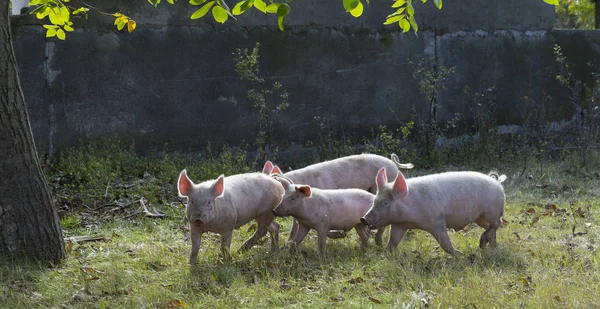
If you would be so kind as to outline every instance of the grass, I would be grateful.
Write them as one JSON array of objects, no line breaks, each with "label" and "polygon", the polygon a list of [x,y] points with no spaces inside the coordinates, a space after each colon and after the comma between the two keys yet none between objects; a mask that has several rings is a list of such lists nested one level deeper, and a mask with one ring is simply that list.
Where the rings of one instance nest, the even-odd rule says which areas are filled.
[{"label": "grass", "polygon": [[[68,256],[62,264],[51,267],[22,259],[4,259],[0,264],[0,307],[13,308],[376,308],[552,308],[595,308],[600,301],[600,257],[598,250],[600,235],[600,177],[596,168],[580,169],[570,160],[534,165],[523,174],[514,166],[506,165],[496,168],[509,176],[505,186],[507,197],[505,224],[498,232],[498,248],[482,251],[477,248],[482,229],[477,227],[450,233],[453,244],[465,254],[457,258],[450,257],[438,247],[432,236],[422,231],[410,231],[393,254],[387,253],[371,241],[366,251],[361,250],[354,231],[346,239],[328,240],[326,257],[318,259],[316,253],[316,235],[312,231],[293,256],[286,251],[272,252],[267,238],[243,255],[236,251],[252,233],[251,223],[234,232],[231,264],[223,264],[219,256],[219,238],[215,233],[204,236],[197,267],[186,265],[191,247],[183,219],[184,207],[178,200],[174,183],[180,169],[186,167],[195,181],[216,177],[224,169],[229,174],[253,169],[237,154],[230,151],[219,157],[139,159],[130,151],[111,151],[111,155],[88,150],[73,152],[47,171],[48,176],[60,213],[65,236],[83,235],[104,236],[104,241],[67,243]],[[138,200],[142,197],[156,210],[169,215],[165,218],[149,218],[135,214],[140,208]],[[280,238],[286,240],[292,221],[284,218]],[[410,177],[434,171],[417,169],[406,174]]]}]

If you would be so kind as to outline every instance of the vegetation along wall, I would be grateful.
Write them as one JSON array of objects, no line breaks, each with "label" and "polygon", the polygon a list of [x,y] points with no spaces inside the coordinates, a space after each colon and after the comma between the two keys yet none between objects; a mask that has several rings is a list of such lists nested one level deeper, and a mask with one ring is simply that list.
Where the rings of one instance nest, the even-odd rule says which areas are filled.
[{"label": "vegetation along wall", "polygon": [[[555,44],[559,44],[577,76],[587,76],[589,69],[587,62],[598,60],[600,32],[551,30],[554,23],[554,7],[538,0],[458,0],[445,3],[441,11],[432,4],[415,1],[416,16],[420,27],[418,34],[402,32],[397,25],[382,25],[386,15],[392,13],[391,4],[373,0],[358,20],[343,11],[342,1],[293,1],[284,32],[278,31],[276,19],[255,10],[223,25],[215,23],[210,16],[197,20],[188,18],[198,8],[183,2],[172,5],[162,4],[155,8],[145,0],[89,1],[106,12],[121,11],[137,21],[137,29],[131,34],[114,30],[113,19],[91,14],[89,19],[76,20],[76,30],[64,42],[54,38],[46,39],[40,23],[31,15],[13,16],[14,43],[21,73],[21,79],[38,149],[51,155],[79,141],[110,137],[127,140],[134,139],[142,151],[160,149],[168,141],[170,150],[195,151],[210,145],[253,143],[263,122],[247,91],[272,86],[275,81],[283,85],[266,104],[274,106],[286,98],[290,106],[271,117],[272,133],[268,138],[283,148],[316,140],[320,130],[325,129],[359,139],[370,136],[382,125],[393,127],[404,121],[433,117],[437,122],[446,122],[459,113],[469,118],[476,93],[494,96],[493,116],[499,124],[520,124],[525,103],[544,101],[553,120],[570,120],[573,114],[567,90],[556,81],[558,67],[554,53]],[[252,48],[260,42],[260,77],[264,78],[264,84],[239,79],[234,59],[237,48]]]}]

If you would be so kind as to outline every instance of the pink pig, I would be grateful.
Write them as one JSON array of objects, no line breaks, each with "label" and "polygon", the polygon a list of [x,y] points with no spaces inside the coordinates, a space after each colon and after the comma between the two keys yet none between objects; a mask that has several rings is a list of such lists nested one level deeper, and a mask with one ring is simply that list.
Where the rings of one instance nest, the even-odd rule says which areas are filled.
[{"label": "pink pig", "polygon": [[367,245],[369,234],[368,229],[360,221],[361,217],[372,205],[374,198],[374,194],[358,189],[334,189],[324,190],[304,185],[294,185],[283,178],[279,179],[285,190],[285,194],[281,202],[272,212],[277,216],[293,216],[298,222],[298,229],[290,249],[293,252],[306,236],[310,229],[315,229],[318,234],[318,252],[320,256],[324,253],[327,233],[331,230],[349,230],[354,228],[358,234],[363,247]]},{"label": "pink pig", "polygon": [[230,259],[229,251],[233,230],[245,224],[253,219],[257,221],[257,228],[253,236],[244,243],[240,250],[245,251],[252,247],[261,238],[269,231],[273,249],[277,249],[279,244],[279,225],[276,221],[272,211],[281,201],[284,191],[280,183],[271,177],[261,173],[252,173],[242,174],[225,177],[221,175],[218,179],[195,184],[190,180],[185,169],[179,174],[178,185],[179,196],[188,198],[188,204],[186,210],[186,216],[190,223],[192,248],[189,263],[195,264],[200,246],[202,234],[206,232],[213,232],[221,235],[221,251],[226,260]]},{"label": "pink pig", "polygon": [[507,178],[503,174],[496,179],[488,175],[476,172],[450,172],[417,177],[406,180],[400,171],[394,181],[388,184],[386,171],[383,167],[376,176],[377,192],[374,204],[361,220],[367,226],[372,229],[391,224],[390,238],[387,247],[390,251],[396,247],[408,229],[420,229],[431,233],[445,251],[451,254],[458,253],[451,243],[447,231],[448,227],[458,231],[473,222],[486,229],[480,239],[480,246],[483,250],[488,242],[492,246],[496,246],[496,230],[501,226],[501,218],[504,212],[505,196],[501,183]]},{"label": "pink pig", "polygon": [[[398,168],[409,169],[413,168],[413,164],[409,163],[401,164],[396,154],[391,154],[391,160],[385,157],[373,154],[361,154],[359,155],[352,155],[318,163],[282,174],[280,169],[268,160],[263,168],[263,173],[270,174],[278,173],[291,182],[310,186],[314,188],[325,189],[338,189],[355,188],[365,190],[374,194],[377,192],[377,186],[373,178],[381,168],[385,167],[388,172],[389,177],[395,177]],[[375,237],[376,244],[381,245],[383,233],[386,227],[381,227],[378,231]],[[293,240],[298,227],[296,220],[294,219],[289,241]],[[334,238],[338,238],[340,233],[329,233],[330,237]]]}]

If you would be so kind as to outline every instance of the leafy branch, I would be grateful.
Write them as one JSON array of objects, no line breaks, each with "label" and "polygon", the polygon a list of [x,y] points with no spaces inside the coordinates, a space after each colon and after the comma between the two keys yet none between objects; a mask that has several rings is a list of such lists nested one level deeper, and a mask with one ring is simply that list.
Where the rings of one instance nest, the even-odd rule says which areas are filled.
[{"label": "leafy branch", "polygon": [[31,13],[36,15],[36,18],[42,20],[47,17],[50,23],[42,26],[46,29],[46,37],[56,37],[61,40],[66,40],[66,32],[70,32],[74,31],[72,17],[76,15],[82,15],[86,17],[91,8],[103,15],[111,16],[115,17],[114,25],[120,32],[127,24],[127,30],[131,33],[136,27],[136,22],[132,19],[124,14],[118,13],[111,14],[103,12],[96,8],[82,1],[80,1],[84,6],[78,8],[66,5],[71,0],[32,0],[27,5],[36,7]]}]

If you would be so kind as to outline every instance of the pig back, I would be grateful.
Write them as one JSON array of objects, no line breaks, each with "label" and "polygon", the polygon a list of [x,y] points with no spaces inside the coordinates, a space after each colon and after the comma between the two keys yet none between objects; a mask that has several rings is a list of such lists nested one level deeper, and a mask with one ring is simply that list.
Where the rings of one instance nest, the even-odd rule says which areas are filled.
[{"label": "pig back", "polygon": [[375,195],[363,190],[357,189],[319,189],[313,188],[313,194],[308,201],[314,204],[308,207],[314,208],[312,213],[328,218],[330,229],[342,229],[347,230],[360,223],[360,219],[369,209],[373,202]]},{"label": "pig back", "polygon": [[398,169],[395,163],[389,159],[378,155],[370,154],[362,154],[358,155],[353,155],[340,158],[311,165],[304,168],[292,171],[284,174],[296,183],[303,184],[322,189],[339,189],[354,188],[366,190],[375,185],[375,178],[379,170],[384,166],[388,172],[388,179],[395,179]]},{"label": "pig back", "polygon": [[237,214],[236,228],[258,217],[271,212],[273,208],[279,204],[283,196],[284,192],[282,185],[271,177],[262,173],[249,173],[230,176],[225,178],[225,184],[226,190],[224,195],[225,203],[231,205]]},{"label": "pig back", "polygon": [[484,213],[490,216],[499,218],[503,215],[505,198],[504,189],[499,182],[487,175],[476,172],[448,172],[444,173],[406,179],[409,190],[408,196],[412,204],[424,214],[434,217],[441,215],[445,217],[449,227],[459,226],[472,222]]}]

